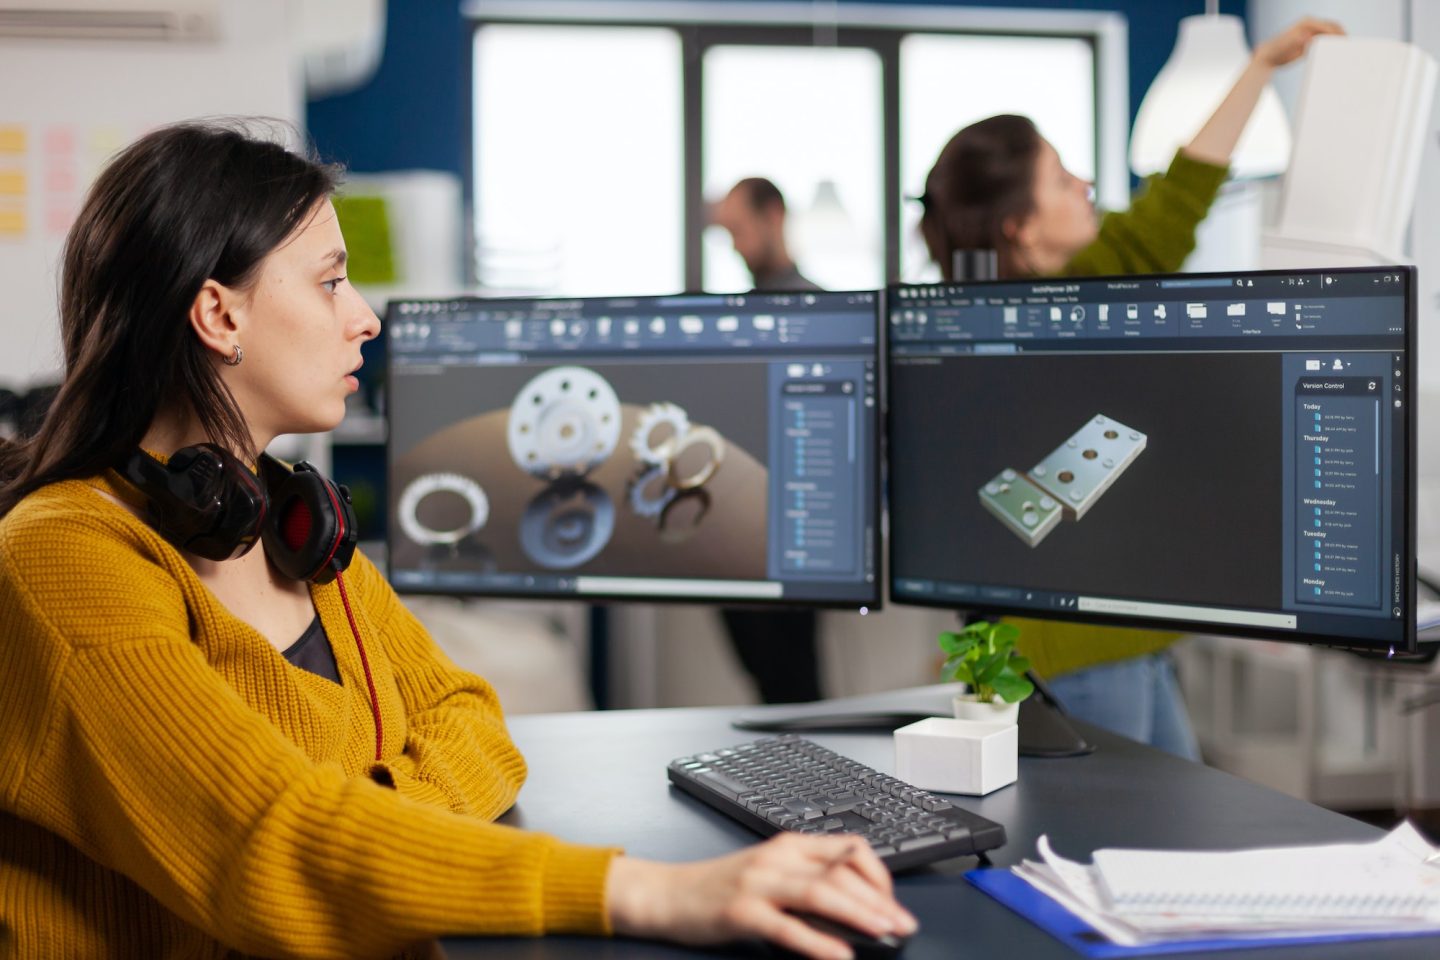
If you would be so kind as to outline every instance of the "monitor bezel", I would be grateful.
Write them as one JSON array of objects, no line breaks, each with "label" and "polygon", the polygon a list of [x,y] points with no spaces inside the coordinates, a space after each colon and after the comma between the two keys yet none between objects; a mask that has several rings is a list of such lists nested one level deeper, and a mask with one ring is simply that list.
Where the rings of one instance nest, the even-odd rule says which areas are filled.
[{"label": "monitor bezel", "polygon": [[[1420,652],[1415,614],[1417,607],[1417,450],[1419,394],[1415,386],[1418,345],[1417,304],[1417,268],[1410,265],[1379,265],[1366,267],[1306,268],[1202,272],[1178,274],[1130,274],[1063,278],[1068,282],[1151,281],[1173,276],[1186,279],[1357,274],[1390,272],[1402,275],[1406,330],[1402,381],[1408,384],[1404,436],[1405,502],[1399,506],[1404,512],[1405,588],[1409,614],[1404,620],[1402,643],[1366,642],[1360,638],[1203,622],[1035,609],[979,600],[963,604],[895,594],[895,537],[886,535],[887,598],[895,605],[956,610],[988,617],[1006,616],[1091,625],[1194,634],[1223,635],[1247,639],[1272,640],[1361,651],[1370,654],[1389,652],[1410,655]],[[1041,282],[1048,278],[1012,278],[996,280],[887,285],[884,300],[887,315],[897,290],[942,286],[986,287]],[[885,406],[886,467],[888,471],[895,413],[887,394]],[[886,350],[885,377],[887,384],[893,374],[893,356]],[[887,519],[894,510],[894,503],[887,483],[886,499]]]},{"label": "monitor bezel", "polygon": [[872,568],[874,572],[869,599],[764,598],[707,594],[666,594],[581,592],[550,590],[458,591],[410,584],[395,586],[393,580],[394,525],[392,492],[395,488],[395,460],[393,438],[393,404],[387,402],[384,416],[386,425],[385,466],[386,489],[384,506],[389,534],[385,541],[386,573],[397,593],[409,596],[444,596],[471,599],[569,601],[595,605],[629,604],[708,605],[757,610],[802,609],[851,611],[866,614],[883,610],[888,574],[885,567],[888,556],[884,518],[885,387],[888,366],[884,290],[754,290],[733,293],[691,292],[664,295],[567,297],[563,296],[513,296],[405,297],[387,301],[384,320],[386,383],[394,383],[395,352],[390,345],[390,322],[400,304],[457,303],[494,305],[626,300],[642,305],[680,297],[773,296],[802,296],[807,292],[837,296],[871,294],[875,337],[876,402],[871,414],[875,454],[871,478],[870,510],[873,519]]}]

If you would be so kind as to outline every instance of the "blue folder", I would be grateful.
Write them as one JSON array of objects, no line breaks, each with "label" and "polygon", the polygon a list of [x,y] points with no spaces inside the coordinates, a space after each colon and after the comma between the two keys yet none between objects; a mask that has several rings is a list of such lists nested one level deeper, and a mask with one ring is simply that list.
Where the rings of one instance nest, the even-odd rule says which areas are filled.
[{"label": "blue folder", "polygon": [[1368,931],[1296,936],[1237,939],[1192,939],[1133,947],[1115,944],[1067,910],[1056,901],[1005,868],[974,869],[964,875],[970,883],[1077,952],[1089,958],[1119,958],[1206,951],[1230,950],[1395,938],[1436,937],[1434,932],[1380,932]]}]

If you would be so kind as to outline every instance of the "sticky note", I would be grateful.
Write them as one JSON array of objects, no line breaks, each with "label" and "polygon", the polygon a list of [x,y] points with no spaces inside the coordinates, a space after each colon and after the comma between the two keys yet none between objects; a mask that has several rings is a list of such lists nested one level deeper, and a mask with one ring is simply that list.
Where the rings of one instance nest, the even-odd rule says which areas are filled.
[{"label": "sticky note", "polygon": [[23,154],[27,148],[26,128],[18,125],[0,125],[0,154]]}]

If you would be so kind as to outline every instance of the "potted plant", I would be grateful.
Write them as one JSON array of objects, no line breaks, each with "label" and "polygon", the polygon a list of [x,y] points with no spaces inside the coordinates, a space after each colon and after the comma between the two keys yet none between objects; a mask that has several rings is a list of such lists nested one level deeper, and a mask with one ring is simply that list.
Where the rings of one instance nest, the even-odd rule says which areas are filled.
[{"label": "potted plant", "polygon": [[1018,704],[1033,692],[1034,686],[1025,674],[1031,664],[1015,650],[1015,644],[1019,637],[1019,628],[1011,624],[977,621],[956,632],[944,632],[939,635],[938,645],[946,657],[940,673],[942,681],[959,681],[967,689],[953,698],[956,719],[993,721],[1015,723],[1018,717]]}]

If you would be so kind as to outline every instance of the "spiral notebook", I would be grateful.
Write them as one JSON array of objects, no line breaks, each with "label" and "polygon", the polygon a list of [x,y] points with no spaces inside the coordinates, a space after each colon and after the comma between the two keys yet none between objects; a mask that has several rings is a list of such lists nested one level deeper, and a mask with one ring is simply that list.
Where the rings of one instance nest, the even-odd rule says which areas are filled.
[{"label": "spiral notebook", "polygon": [[[1371,843],[1206,852],[1101,849],[1094,852],[1091,865],[1060,857],[1043,835],[1037,842],[1038,861],[1025,860],[1007,871],[969,878],[978,886],[1070,943],[1069,926],[1042,921],[1057,910],[1088,929],[1086,936],[1110,948],[1165,952],[1215,948],[1210,944],[1273,943],[1355,937],[1436,936],[1440,928],[1440,855],[1411,824],[1405,824]],[[1035,899],[1054,905],[1054,910],[1033,910]],[[1011,881],[1033,891],[1027,899]]]},{"label": "spiral notebook", "polygon": [[1440,918],[1440,868],[1424,861],[1435,852],[1408,823],[1377,842],[1216,852],[1181,852],[1112,849],[1095,851],[1093,858],[1096,887],[1111,910],[1131,916],[1247,916],[1271,922],[1409,920]]},{"label": "spiral notebook", "polygon": [[1066,945],[1079,956],[1101,960],[1126,960],[1130,958],[1291,946],[1328,944],[1387,939],[1436,938],[1436,947],[1425,954],[1423,945],[1416,952],[1426,956],[1440,951],[1440,930],[1430,929],[1385,930],[1368,929],[1321,933],[1303,931],[1242,935],[1179,937],[1132,942],[1118,941],[1082,918],[1083,911],[1074,911],[1010,870],[997,868],[971,870],[965,876],[971,884]]}]

